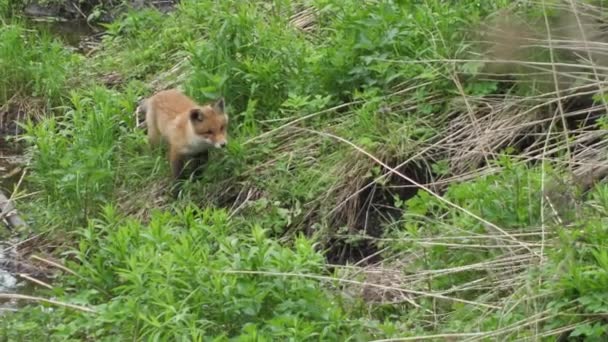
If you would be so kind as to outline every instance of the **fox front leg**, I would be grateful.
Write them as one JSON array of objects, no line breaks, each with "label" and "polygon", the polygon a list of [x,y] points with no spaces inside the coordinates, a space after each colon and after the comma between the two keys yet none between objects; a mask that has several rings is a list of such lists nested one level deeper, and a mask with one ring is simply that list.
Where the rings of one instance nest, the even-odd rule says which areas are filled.
[{"label": "fox front leg", "polygon": [[172,175],[174,180],[180,180],[184,178],[185,160],[185,156],[174,150],[176,149],[171,149],[169,155],[170,164],[171,168]]},{"label": "fox front leg", "polygon": [[193,176],[197,178],[201,176],[207,163],[208,163],[209,155],[209,151],[205,150],[193,156],[191,161],[192,163],[193,168],[192,170]]}]

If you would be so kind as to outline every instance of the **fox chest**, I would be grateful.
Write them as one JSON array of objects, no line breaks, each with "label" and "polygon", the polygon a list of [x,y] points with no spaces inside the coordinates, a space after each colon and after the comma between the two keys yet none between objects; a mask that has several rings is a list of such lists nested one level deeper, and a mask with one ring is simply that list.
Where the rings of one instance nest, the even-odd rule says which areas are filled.
[{"label": "fox chest", "polygon": [[191,155],[200,153],[205,151],[209,149],[212,145],[208,140],[204,138],[197,135],[191,134],[193,135],[188,136],[183,146],[180,150],[181,154]]}]

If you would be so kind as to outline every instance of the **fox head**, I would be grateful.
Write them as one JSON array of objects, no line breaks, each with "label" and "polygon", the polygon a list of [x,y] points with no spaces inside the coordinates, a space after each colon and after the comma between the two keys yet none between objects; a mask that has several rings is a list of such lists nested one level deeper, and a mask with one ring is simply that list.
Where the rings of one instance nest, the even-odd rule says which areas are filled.
[{"label": "fox head", "polygon": [[227,143],[227,136],[228,116],[225,112],[224,99],[221,98],[212,104],[207,105],[190,109],[189,116],[193,131],[197,137],[207,144],[219,148],[225,147]]}]

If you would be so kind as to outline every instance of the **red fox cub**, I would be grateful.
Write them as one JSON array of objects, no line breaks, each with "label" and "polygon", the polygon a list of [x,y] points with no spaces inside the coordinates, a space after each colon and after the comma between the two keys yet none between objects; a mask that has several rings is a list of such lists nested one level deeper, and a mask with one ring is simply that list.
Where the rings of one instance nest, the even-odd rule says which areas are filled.
[{"label": "red fox cub", "polygon": [[169,158],[173,179],[183,179],[186,163],[193,162],[197,170],[208,159],[208,149],[213,148],[224,148],[227,143],[227,134],[228,116],[224,110],[224,99],[222,98],[210,104],[200,105],[176,89],[170,89],[161,91],[148,98],[143,100],[137,108],[137,114],[145,114],[148,138],[149,143],[152,147],[158,146],[162,139],[169,144]]}]

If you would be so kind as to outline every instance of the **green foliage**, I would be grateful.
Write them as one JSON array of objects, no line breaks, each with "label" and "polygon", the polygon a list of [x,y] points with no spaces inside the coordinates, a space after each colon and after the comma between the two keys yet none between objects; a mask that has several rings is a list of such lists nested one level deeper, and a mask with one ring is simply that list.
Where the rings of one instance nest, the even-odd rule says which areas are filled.
[{"label": "green foliage", "polygon": [[148,9],[129,12],[123,19],[104,25],[108,28],[103,39],[107,49],[94,56],[90,62],[94,65],[89,72],[101,73],[112,72],[118,72],[127,78],[145,78],[146,75],[155,73],[161,70],[170,68],[177,60],[173,55],[190,36],[189,26],[184,23],[171,22],[172,17],[164,18],[159,12]]},{"label": "green foliage", "polygon": [[[528,168],[521,164],[513,164],[506,158],[498,164],[503,168],[501,172],[479,178],[473,181],[456,184],[449,187],[442,201],[423,191],[405,203],[406,209],[404,228],[392,231],[388,235],[410,240],[438,237],[449,242],[450,237],[469,236],[469,239],[457,240],[461,244],[479,245],[479,241],[474,235],[498,234],[490,224],[506,230],[520,230],[539,225],[541,214],[541,200],[537,195],[541,189],[541,170]],[[442,269],[484,262],[502,254],[501,249],[491,248],[485,249],[467,248],[450,250],[446,245],[440,244],[433,246],[421,246],[414,242],[395,243],[390,246],[396,251],[409,250],[415,248],[426,254],[427,258],[418,261],[417,266],[426,269]],[[448,288],[470,280],[477,272],[462,272],[460,276],[435,276],[433,282],[433,288]]]},{"label": "green foliage", "polygon": [[[254,101],[256,108],[255,115],[257,120],[274,120],[282,117],[280,110],[283,103],[291,97],[298,96],[306,98],[327,97],[334,101],[352,99],[353,94],[368,88],[384,89],[412,79],[424,77],[438,81],[428,90],[445,90],[448,80],[441,80],[436,68],[417,63],[401,63],[426,58],[450,57],[458,53],[458,41],[463,39],[464,32],[456,28],[462,25],[460,18],[465,13],[470,17],[477,18],[501,5],[468,5],[461,8],[440,2],[424,5],[385,3],[379,6],[352,1],[317,1],[314,5],[320,10],[318,20],[324,27],[318,41],[309,39],[288,22],[289,15],[294,13],[289,1],[266,3],[259,2],[225,1],[220,3],[193,1],[180,2],[179,11],[163,16],[153,11],[133,12],[109,26],[105,41],[108,49],[94,58],[102,69],[120,70],[129,77],[139,78],[171,67],[189,56],[190,76],[184,86],[189,94],[202,101],[225,95],[237,119]],[[441,36],[435,43],[434,31]]]},{"label": "green foliage", "polygon": [[25,97],[29,96],[42,98],[57,105],[65,89],[70,68],[76,67],[77,58],[69,53],[59,42],[47,35],[32,33],[25,30],[22,26],[14,24],[0,26],[0,68],[3,72],[0,78],[0,103],[6,103],[15,96]]},{"label": "green foliage", "polygon": [[[89,226],[80,232],[81,238],[75,256],[77,261],[69,264],[80,275],[66,280],[66,287],[85,287],[90,289],[75,297],[59,288],[54,294],[70,302],[92,304],[99,313],[95,320],[86,320],[80,315],[69,324],[58,324],[41,327],[58,338],[106,340],[110,338],[168,340],[179,339],[196,340],[212,338],[248,340],[252,339],[341,340],[348,336],[365,336],[360,324],[349,319],[339,300],[321,287],[318,280],[305,278],[296,274],[320,274],[324,268],[322,255],[315,251],[311,241],[297,237],[293,243],[293,249],[281,246],[275,241],[268,238],[265,231],[259,226],[252,227],[248,234],[235,234],[225,211],[215,210],[201,211],[190,206],[172,213],[155,211],[146,227],[132,219],[119,217],[115,208],[105,207],[100,219],[93,220]],[[53,321],[60,322],[74,313],[60,310],[54,314]],[[11,333],[13,326],[21,327],[17,321],[3,322],[5,333]],[[270,274],[248,274],[247,271],[266,272]]]},{"label": "green foliage", "polygon": [[0,0],[0,22],[4,23],[5,18],[9,18],[13,13],[14,6],[12,1],[10,0]]},{"label": "green foliage", "polygon": [[128,90],[122,95],[104,88],[93,88],[85,92],[71,92],[70,97],[70,106],[61,117],[50,117],[37,124],[30,123],[25,125],[26,133],[24,139],[29,142],[33,156],[32,176],[28,179],[32,187],[44,191],[46,205],[65,214],[56,218],[84,222],[94,213],[98,211],[100,204],[105,203],[112,198],[115,185],[119,182],[118,165],[119,157],[136,148],[140,142],[139,135],[131,129],[134,125],[132,113],[136,98]]},{"label": "green foliage", "polygon": [[[583,209],[584,213],[572,229],[562,229],[560,233],[561,245],[568,247],[555,251],[552,256],[558,266],[558,281],[549,287],[562,294],[561,298],[555,299],[551,304],[552,308],[557,311],[571,310],[580,316],[574,315],[561,319],[567,323],[582,321],[585,314],[591,317],[598,314],[605,313],[608,309],[608,255],[606,251],[608,234],[608,222],[605,214],[608,209],[608,187],[604,184],[592,190],[589,195],[589,201]],[[608,325],[604,322],[588,322],[576,328],[570,336],[584,337],[589,340],[602,340],[608,336]]]},{"label": "green foliage", "polygon": [[[305,57],[313,53],[310,44],[299,36],[298,32],[285,21],[285,16],[279,14],[281,2],[271,5],[268,9],[254,2],[225,1],[221,5],[210,8],[209,4],[201,2],[186,12],[188,16],[198,16],[190,19],[205,25],[203,29],[209,35],[207,40],[186,45],[187,50],[191,55],[193,75],[187,86],[193,94],[200,95],[204,98],[212,98],[225,93],[237,113],[245,109],[250,99],[256,99],[256,107],[261,109],[260,118],[274,119],[273,114],[287,97],[289,90],[295,91],[305,78]],[[204,18],[200,17],[201,12],[205,14]]]},{"label": "green foliage", "polygon": [[[387,232],[387,236],[397,239],[386,244],[394,254],[406,252],[425,257],[409,261],[408,271],[414,273],[418,270],[455,270],[500,259],[508,245],[518,247],[505,234],[537,234],[536,228],[543,226],[541,200],[542,180],[561,175],[548,167],[543,172],[540,167],[527,167],[504,157],[498,165],[502,168],[500,172],[450,186],[443,197],[449,204],[423,192],[403,203],[407,209],[404,227]],[[559,233],[559,240],[551,242],[560,248],[546,248],[548,258],[541,268],[530,268],[523,292],[514,294],[518,302],[508,314],[498,312],[479,319],[478,312],[467,305],[442,306],[446,316],[444,328],[450,331],[468,331],[475,329],[491,331],[525,322],[530,313],[530,304],[548,309],[546,315],[556,315],[547,325],[547,329],[568,325],[576,326],[569,336],[597,340],[606,339],[608,326],[604,322],[584,319],[608,311],[608,256],[605,243],[608,232],[605,214],[608,207],[608,186],[600,185],[592,190],[581,207],[575,223],[567,227],[548,222],[549,212],[555,212],[557,203],[552,201],[551,210],[545,211],[544,234]],[[482,268],[472,268],[442,275],[439,271],[426,285],[436,290],[445,291],[463,286],[475,280],[493,276],[493,272]],[[485,292],[469,291],[462,297],[473,299],[491,295]],[[545,300],[537,301],[528,297],[538,294],[552,294]],[[504,248],[480,248],[487,242]],[[497,236],[496,240],[478,239],[488,235]],[[498,233],[490,224],[505,230]],[[424,241],[436,243],[427,246]],[[552,200],[546,196],[545,203]],[[472,215],[483,218],[483,222]]]}]

